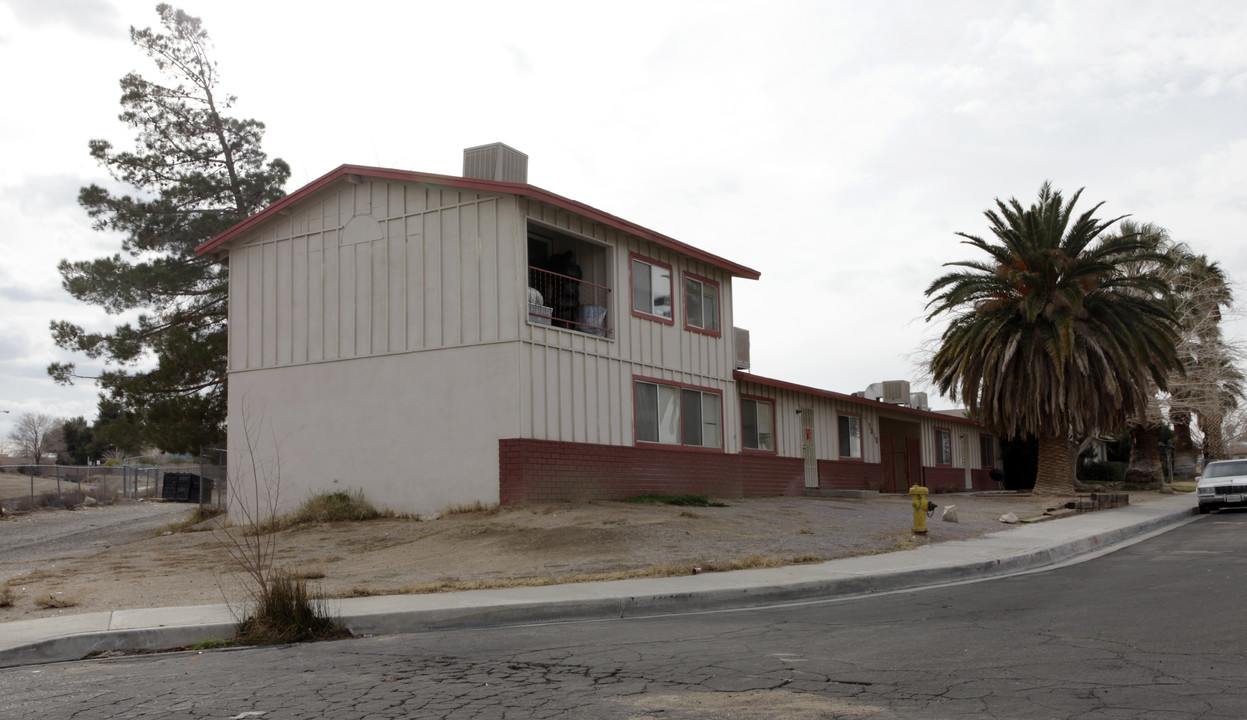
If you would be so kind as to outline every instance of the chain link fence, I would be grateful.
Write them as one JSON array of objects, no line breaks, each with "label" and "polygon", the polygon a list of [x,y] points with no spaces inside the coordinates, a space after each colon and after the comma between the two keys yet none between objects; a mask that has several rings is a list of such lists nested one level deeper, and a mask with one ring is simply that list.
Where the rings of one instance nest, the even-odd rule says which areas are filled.
[{"label": "chain link fence", "polygon": [[228,501],[226,467],[221,465],[194,464],[161,465],[80,466],[50,465],[13,465],[0,468],[0,506],[9,511],[20,511],[43,507],[62,508],[114,503],[120,500],[150,499],[198,504],[202,508],[225,508]]}]

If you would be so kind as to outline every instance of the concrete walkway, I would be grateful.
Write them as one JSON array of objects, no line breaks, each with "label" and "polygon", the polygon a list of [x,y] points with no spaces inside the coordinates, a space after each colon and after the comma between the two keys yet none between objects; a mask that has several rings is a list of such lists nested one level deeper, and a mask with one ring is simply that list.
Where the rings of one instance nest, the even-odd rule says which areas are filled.
[{"label": "concrete walkway", "polygon": [[[818,564],[672,577],[424,595],[375,596],[330,601],[330,609],[354,635],[401,633],[539,622],[630,617],[856,597],[892,591],[983,579],[1053,566],[1176,527],[1197,517],[1195,494],[1181,494],[1143,504],[1093,512],[994,533],[973,539],[932,544],[915,550],[841,559]],[[237,609],[226,605],[120,610],[0,624],[0,667],[79,659],[100,651],[168,648],[234,635]]]}]

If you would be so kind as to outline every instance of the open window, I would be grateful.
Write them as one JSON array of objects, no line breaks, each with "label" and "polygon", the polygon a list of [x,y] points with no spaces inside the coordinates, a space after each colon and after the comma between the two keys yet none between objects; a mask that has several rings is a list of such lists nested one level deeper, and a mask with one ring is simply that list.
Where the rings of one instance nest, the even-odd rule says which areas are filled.
[{"label": "open window", "polygon": [[530,221],[528,225],[528,319],[532,323],[606,337],[611,336],[610,303],[610,276],[608,248],[541,224]]},{"label": "open window", "polygon": [[685,327],[690,330],[720,336],[719,283],[709,279],[686,273],[684,277],[685,303]]}]

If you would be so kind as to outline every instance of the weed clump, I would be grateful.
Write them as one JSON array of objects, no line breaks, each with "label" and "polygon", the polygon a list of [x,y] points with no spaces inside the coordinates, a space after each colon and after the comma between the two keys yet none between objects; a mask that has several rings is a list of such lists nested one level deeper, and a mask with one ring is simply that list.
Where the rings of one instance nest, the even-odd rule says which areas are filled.
[{"label": "weed clump", "polygon": [[339,627],[326,608],[322,597],[309,591],[306,581],[283,571],[275,571],[269,575],[263,590],[254,594],[255,605],[240,622],[236,641],[245,644],[271,644],[299,642],[349,636],[349,632]]},{"label": "weed clump", "polygon": [[725,503],[713,502],[705,495],[686,494],[682,495],[656,494],[651,493],[624,499],[622,502],[664,504],[676,506],[711,507],[728,507]]},{"label": "weed clump", "polygon": [[315,494],[302,503],[299,507],[287,514],[273,517],[267,521],[254,526],[254,531],[259,533],[274,532],[310,525],[335,522],[366,521],[390,516],[390,514],[379,510],[368,501],[361,490],[349,492],[342,491]]},{"label": "weed clump", "polygon": [[16,600],[15,595],[11,587],[5,586],[0,591],[0,608],[5,608],[12,607]]}]

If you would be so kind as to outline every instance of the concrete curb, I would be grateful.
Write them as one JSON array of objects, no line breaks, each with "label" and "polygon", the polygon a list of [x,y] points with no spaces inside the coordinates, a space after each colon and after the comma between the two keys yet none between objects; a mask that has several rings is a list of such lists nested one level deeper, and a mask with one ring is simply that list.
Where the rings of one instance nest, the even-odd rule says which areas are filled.
[{"label": "concrete curb", "polygon": [[[1053,566],[1196,518],[1194,496],[1177,496],[1164,500],[1091,513],[991,534],[980,538],[934,544],[911,551],[840,559],[819,564],[697,575],[426,595],[382,596],[331,600],[328,609],[355,635],[390,634],[533,623],[635,617],[755,607],[765,605],[857,597],[945,584],[985,579]],[[73,660],[104,651],[177,647],[207,640],[232,636],[236,628],[236,612],[226,605],[129,610],[0,624],[0,667]]]}]

